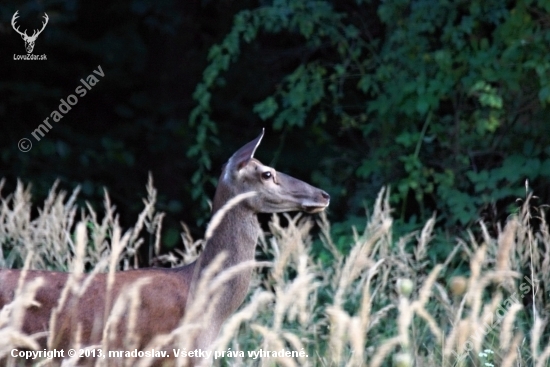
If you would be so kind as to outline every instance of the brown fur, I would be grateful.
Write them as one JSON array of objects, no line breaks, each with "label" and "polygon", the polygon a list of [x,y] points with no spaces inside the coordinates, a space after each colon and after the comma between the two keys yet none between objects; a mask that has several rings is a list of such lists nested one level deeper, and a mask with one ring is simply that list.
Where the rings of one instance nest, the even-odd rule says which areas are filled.
[{"label": "brown fur", "polygon": [[[240,149],[230,158],[222,172],[213,203],[213,215],[231,199],[241,193],[255,191],[256,195],[242,201],[226,213],[208,241],[204,251],[194,263],[175,269],[151,269],[135,270],[115,273],[110,299],[106,295],[108,274],[98,274],[80,299],[68,298],[52,333],[56,338],[50,347],[67,349],[74,344],[76,334],[80,327],[82,346],[97,344],[101,341],[106,320],[116,299],[126,287],[130,287],[137,279],[148,278],[149,282],[141,288],[140,303],[135,332],[139,339],[139,346],[143,347],[157,335],[167,333],[177,327],[194,295],[193,290],[204,271],[220,253],[225,252],[227,256],[223,265],[223,269],[254,259],[255,247],[260,231],[256,215],[260,212],[277,212],[303,210],[309,212],[318,212],[327,207],[329,202],[328,194],[308,184],[278,172],[253,158],[254,153],[264,133]],[[58,304],[63,289],[69,277],[69,273],[42,271],[28,271],[26,282],[38,277],[43,277],[45,282],[35,297],[38,304],[29,307],[25,314],[23,330],[28,335],[48,330],[52,311]],[[248,291],[252,270],[248,269],[240,272],[226,283],[219,295],[219,301],[215,306],[215,313],[193,338],[193,347],[205,349],[214,341],[223,323],[242,303]],[[9,303],[14,297],[21,271],[5,269],[0,271],[0,308]],[[125,326],[117,328],[117,339],[109,347],[124,347]],[[42,346],[46,346],[46,337],[39,339]],[[125,319],[119,325],[126,325]],[[107,304],[107,299],[113,300]]]},{"label": "brown fur", "polygon": [[[168,332],[175,328],[185,311],[186,299],[190,284],[185,280],[190,278],[192,271],[192,264],[175,270],[163,269],[154,269],[134,270],[117,273],[112,289],[112,305],[124,287],[128,287],[139,278],[147,277],[150,283],[142,288],[137,328],[137,333],[143,337],[139,346],[143,346],[150,340],[149,336]],[[73,297],[68,299],[60,314],[54,334],[56,338],[51,348],[67,348],[72,345],[71,341],[77,331],[77,324],[81,325],[81,338],[85,345],[97,344],[101,341],[105,315],[107,274],[97,274],[94,280],[80,298]],[[44,271],[29,271],[25,279],[29,281],[38,277],[44,277],[45,283],[38,291],[35,298],[38,304],[27,308],[22,329],[27,335],[49,330],[50,313],[58,304],[64,286],[68,279],[69,273]],[[12,300],[22,271],[5,269],[0,272],[0,305],[4,306]],[[46,336],[38,340],[42,347],[46,347]],[[157,297],[162,293],[162,298]]]}]

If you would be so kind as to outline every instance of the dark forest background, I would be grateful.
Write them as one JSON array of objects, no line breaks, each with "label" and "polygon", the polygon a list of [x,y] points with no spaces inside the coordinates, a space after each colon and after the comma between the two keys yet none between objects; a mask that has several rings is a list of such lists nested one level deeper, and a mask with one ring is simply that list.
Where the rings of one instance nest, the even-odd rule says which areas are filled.
[{"label": "dark forest background", "polygon": [[[142,206],[148,172],[152,172],[159,195],[158,210],[167,212],[163,228],[166,249],[179,244],[180,221],[185,221],[200,238],[208,216],[208,198],[212,197],[222,164],[236,150],[266,127],[266,134],[256,156],[265,163],[326,190],[332,197],[329,215],[336,237],[361,219],[383,185],[391,185],[394,214],[404,232],[418,227],[436,212],[441,239],[430,251],[436,257],[454,243],[445,239],[476,227],[482,218],[492,231],[518,206],[516,200],[525,196],[526,179],[541,204],[550,202],[550,3],[545,0],[496,1],[360,0],[326,1],[155,1],[135,0],[109,1],[47,0],[43,1],[3,1],[0,9],[0,177],[7,179],[1,196],[13,191],[18,179],[32,184],[35,202],[40,202],[57,179],[65,191],[81,185],[80,201],[88,201],[100,211],[106,187],[121,216],[122,225],[131,225]],[[57,123],[38,141],[30,134],[100,65],[105,75]],[[18,9],[20,30],[39,29],[45,12],[50,20],[37,39],[33,54],[48,56],[46,61],[14,60],[14,55],[26,55],[23,41],[11,26],[12,16]],[[29,152],[20,152],[18,142],[25,137],[34,144]]]}]

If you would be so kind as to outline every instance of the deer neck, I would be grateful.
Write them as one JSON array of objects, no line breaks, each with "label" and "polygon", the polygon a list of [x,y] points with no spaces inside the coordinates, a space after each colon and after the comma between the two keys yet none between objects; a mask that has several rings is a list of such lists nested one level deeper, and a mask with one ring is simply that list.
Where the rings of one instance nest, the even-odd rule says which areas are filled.
[{"label": "deer neck", "polygon": [[[201,268],[208,266],[214,258],[224,251],[227,257],[225,263],[226,266],[232,266],[248,260],[254,260],[255,248],[259,235],[260,227],[255,213],[245,208],[242,204],[238,204],[224,215],[221,221],[208,241],[201,256]],[[217,211],[214,207],[213,215]]]},{"label": "deer neck", "polygon": [[[241,202],[227,212],[223,216],[219,224],[214,231],[212,236],[207,242],[204,250],[200,256],[197,263],[201,271],[207,267],[220,253],[225,252],[226,258],[224,265],[224,269],[246,261],[254,260],[255,256],[255,248],[260,232],[260,228],[257,217],[255,212],[248,207],[244,202]],[[235,194],[228,188],[223,185],[219,185],[217,189],[213,202],[212,215],[222,208]],[[248,282],[250,278],[251,270],[241,271],[236,278],[242,282]]]},{"label": "deer neck", "polygon": [[[221,270],[224,270],[246,261],[254,260],[256,244],[260,233],[260,228],[256,214],[242,203],[239,203],[225,214],[194,265],[194,270],[197,275],[203,272],[221,252],[225,252],[226,257]],[[223,288],[220,297],[220,303],[217,309],[217,316],[221,321],[226,318],[240,306],[247,294],[252,274],[252,268],[246,268],[230,279]],[[220,194],[219,186],[214,199],[212,215],[216,213],[227,201],[232,196]],[[220,199],[227,196],[227,200]]]}]

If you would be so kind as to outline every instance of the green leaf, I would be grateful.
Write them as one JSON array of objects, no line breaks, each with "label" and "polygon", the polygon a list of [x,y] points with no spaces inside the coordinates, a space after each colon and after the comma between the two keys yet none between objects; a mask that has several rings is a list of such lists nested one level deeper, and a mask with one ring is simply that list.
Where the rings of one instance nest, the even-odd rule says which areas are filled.
[{"label": "green leaf", "polygon": [[254,106],[253,111],[258,114],[261,119],[265,121],[266,120],[274,115],[279,107],[274,97],[270,96],[265,100],[259,103]]}]

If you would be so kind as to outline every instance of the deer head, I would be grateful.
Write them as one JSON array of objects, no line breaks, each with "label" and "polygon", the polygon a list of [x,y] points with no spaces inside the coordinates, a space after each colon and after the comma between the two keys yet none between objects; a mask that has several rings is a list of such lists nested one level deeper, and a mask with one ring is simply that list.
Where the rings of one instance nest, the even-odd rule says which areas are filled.
[{"label": "deer head", "polygon": [[255,139],[245,145],[233,154],[223,169],[216,194],[229,198],[245,192],[254,191],[258,194],[244,201],[245,205],[255,213],[271,213],[291,211],[304,211],[310,213],[320,212],[329,205],[330,196],[325,192],[291,176],[278,172],[274,168],[264,165],[258,160],[253,158],[255,152],[259,145],[264,134],[263,129],[261,134]]},{"label": "deer head", "polygon": [[17,33],[21,35],[25,43],[25,46],[27,53],[31,54],[34,48],[35,42],[38,36],[44,29],[49,19],[47,14],[44,15],[45,20],[42,24],[42,28],[38,31],[34,30],[31,36],[26,35],[26,30],[23,32],[19,31],[19,26],[16,27],[16,20],[18,17],[18,10],[17,12],[13,15],[11,23],[13,28]]}]

